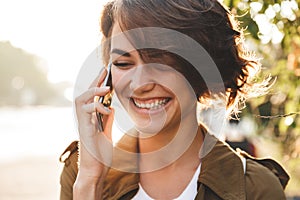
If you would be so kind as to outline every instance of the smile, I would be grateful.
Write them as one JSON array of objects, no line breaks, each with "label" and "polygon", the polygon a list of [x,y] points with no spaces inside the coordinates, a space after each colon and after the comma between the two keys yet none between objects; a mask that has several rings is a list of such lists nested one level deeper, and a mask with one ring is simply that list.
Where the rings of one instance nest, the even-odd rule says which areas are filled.
[{"label": "smile", "polygon": [[141,109],[145,109],[152,110],[158,109],[164,106],[169,102],[171,98],[157,98],[145,100],[138,99],[134,98],[131,98],[135,106]]}]

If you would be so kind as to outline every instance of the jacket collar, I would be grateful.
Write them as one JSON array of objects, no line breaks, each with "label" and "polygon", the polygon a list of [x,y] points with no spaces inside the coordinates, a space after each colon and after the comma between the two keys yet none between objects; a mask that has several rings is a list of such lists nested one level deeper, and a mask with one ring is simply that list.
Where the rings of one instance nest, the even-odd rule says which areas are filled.
[{"label": "jacket collar", "polygon": [[[231,150],[228,145],[220,141],[213,136],[206,134],[206,136],[208,143],[204,143],[209,151],[202,159],[201,170],[198,180],[198,185],[202,184],[209,188],[222,199],[227,200],[245,200],[246,198],[243,166],[238,154]],[[114,199],[118,199],[122,196],[130,191],[136,190],[138,189],[139,177],[138,173],[131,173],[138,171],[138,158],[135,156],[127,156],[131,154],[136,155],[138,148],[138,143],[136,137],[125,135],[116,146],[113,162],[113,166],[110,170],[107,176],[104,191],[104,200],[106,196]],[[123,150],[127,151],[124,155]],[[122,149],[121,152],[117,149]]]},{"label": "jacket collar", "polygon": [[[209,137],[208,146],[211,144],[215,144],[212,148],[202,159],[201,171],[198,179],[198,183],[203,184],[210,188],[214,192],[222,199],[227,200],[246,200],[244,172],[243,167],[240,156],[236,153],[226,144],[218,140],[213,136],[207,134],[206,137]],[[206,149],[210,149],[209,147],[203,148]],[[204,145],[208,145],[205,142]]]}]

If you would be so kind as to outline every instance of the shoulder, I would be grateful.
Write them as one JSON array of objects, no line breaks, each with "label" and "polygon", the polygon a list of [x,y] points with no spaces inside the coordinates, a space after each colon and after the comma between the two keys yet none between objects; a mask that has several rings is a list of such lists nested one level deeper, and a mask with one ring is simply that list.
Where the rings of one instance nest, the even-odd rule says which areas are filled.
[{"label": "shoulder", "polygon": [[[282,167],[278,163],[271,159],[256,159],[243,152],[238,152],[229,147],[226,143],[216,140],[215,144],[213,148],[206,148],[209,150],[202,160],[201,172],[198,181],[207,187],[222,199],[235,199],[264,200],[275,199],[273,200],[285,199],[284,193],[284,189],[289,179],[289,177]],[[243,160],[246,160],[246,167],[243,166]]]},{"label": "shoulder", "polygon": [[61,187],[60,198],[62,200],[70,200],[72,199],[73,189],[73,185],[76,179],[78,171],[78,141],[75,141],[70,144],[62,154],[59,159],[60,162],[64,163],[64,165],[60,178],[60,183]]},{"label": "shoulder", "polygon": [[284,190],[289,180],[289,176],[280,164],[275,161],[271,159],[260,159],[254,158],[242,152],[241,154],[247,159],[245,178],[247,199],[272,199],[277,200],[286,199],[285,197]]}]

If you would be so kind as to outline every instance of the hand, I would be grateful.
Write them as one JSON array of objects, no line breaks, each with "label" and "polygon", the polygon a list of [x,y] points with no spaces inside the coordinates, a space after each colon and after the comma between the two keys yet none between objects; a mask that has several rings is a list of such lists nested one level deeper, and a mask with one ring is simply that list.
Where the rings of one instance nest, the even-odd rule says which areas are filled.
[{"label": "hand", "polygon": [[[85,196],[84,200],[90,195],[96,194],[101,195],[101,186],[104,178],[108,170],[108,166],[110,166],[112,157],[112,147],[111,134],[114,112],[115,110],[107,108],[102,104],[94,100],[96,96],[104,96],[110,91],[110,87],[99,87],[102,83],[107,73],[106,70],[102,70],[98,77],[95,79],[87,91],[75,99],[76,112],[78,123],[78,129],[80,137],[79,160],[79,172],[74,187],[74,197],[80,199],[81,195]],[[100,132],[98,129],[98,122],[96,116],[96,111],[103,115],[104,132]],[[96,192],[90,190],[97,190]]]}]

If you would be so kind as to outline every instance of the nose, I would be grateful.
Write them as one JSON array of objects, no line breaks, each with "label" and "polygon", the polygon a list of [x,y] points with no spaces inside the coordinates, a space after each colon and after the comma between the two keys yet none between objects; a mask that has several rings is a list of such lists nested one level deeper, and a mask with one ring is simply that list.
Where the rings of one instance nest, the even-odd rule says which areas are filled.
[{"label": "nose", "polygon": [[155,87],[155,84],[153,79],[153,75],[151,72],[151,66],[139,65],[134,70],[134,74],[133,72],[130,84],[130,89],[136,93],[142,93],[150,91]]}]

